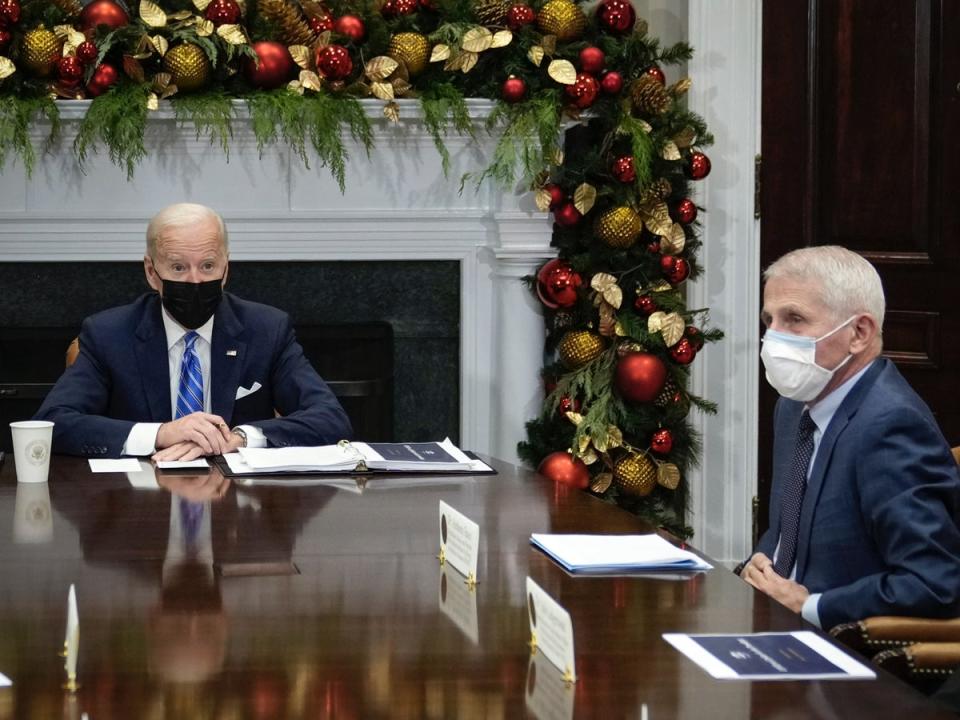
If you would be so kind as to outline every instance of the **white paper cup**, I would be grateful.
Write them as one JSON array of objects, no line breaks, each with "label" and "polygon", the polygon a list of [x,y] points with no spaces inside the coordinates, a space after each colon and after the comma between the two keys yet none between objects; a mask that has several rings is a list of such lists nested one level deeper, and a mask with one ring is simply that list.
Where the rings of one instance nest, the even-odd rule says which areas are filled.
[{"label": "white paper cup", "polygon": [[17,476],[18,482],[37,483],[47,482],[48,477],[50,456],[51,452],[53,422],[28,420],[10,423]]},{"label": "white paper cup", "polygon": [[53,538],[53,526],[49,487],[47,483],[19,483],[17,488],[15,502],[15,513],[13,527],[13,541],[18,544],[33,544],[50,542]]}]

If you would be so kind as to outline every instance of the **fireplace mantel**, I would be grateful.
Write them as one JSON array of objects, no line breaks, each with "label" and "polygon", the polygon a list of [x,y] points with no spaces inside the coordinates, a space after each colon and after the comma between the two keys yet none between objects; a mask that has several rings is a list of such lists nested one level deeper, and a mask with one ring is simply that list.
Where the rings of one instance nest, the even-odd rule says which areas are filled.
[{"label": "fireplace mantel", "polygon": [[[374,128],[374,147],[369,156],[345,131],[344,139],[350,156],[343,195],[329,171],[311,157],[309,170],[287,146],[275,145],[258,150],[245,106],[238,102],[228,158],[190,125],[178,123],[170,107],[150,115],[146,137],[148,153],[132,180],[100,150],[81,171],[70,148],[89,101],[72,101],[59,104],[64,129],[59,144],[39,159],[31,177],[18,162],[8,164],[0,177],[0,262],[74,261],[91,262],[134,260],[142,257],[146,222],[161,206],[185,200],[207,204],[222,212],[228,224],[232,260],[457,260],[460,264],[460,408],[461,444],[465,447],[516,461],[516,443],[525,437],[524,423],[540,410],[543,321],[538,307],[520,281],[550,256],[551,222],[535,209],[529,192],[505,192],[489,183],[477,187],[469,182],[459,191],[461,175],[484,170],[497,140],[483,128],[494,104],[486,101],[468,101],[476,138],[451,133],[445,140],[452,166],[446,178],[417,101],[400,100],[400,121],[394,124],[382,116],[382,102],[362,101]],[[46,136],[44,126],[34,129],[37,144]]]}]

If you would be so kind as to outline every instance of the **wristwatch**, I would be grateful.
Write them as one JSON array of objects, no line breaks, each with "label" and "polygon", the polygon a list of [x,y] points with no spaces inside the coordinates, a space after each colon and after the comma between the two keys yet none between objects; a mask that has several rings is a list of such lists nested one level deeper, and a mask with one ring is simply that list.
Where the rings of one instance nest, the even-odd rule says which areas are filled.
[{"label": "wristwatch", "polygon": [[247,434],[240,426],[232,428],[231,432],[239,436],[242,442],[240,447],[247,447],[248,443],[248,439]]}]

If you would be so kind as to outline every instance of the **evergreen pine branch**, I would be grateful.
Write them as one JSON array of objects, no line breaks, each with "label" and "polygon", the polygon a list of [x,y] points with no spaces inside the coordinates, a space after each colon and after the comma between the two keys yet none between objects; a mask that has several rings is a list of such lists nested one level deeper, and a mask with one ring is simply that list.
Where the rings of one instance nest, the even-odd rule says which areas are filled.
[{"label": "evergreen pine branch", "polygon": [[125,168],[128,180],[133,178],[136,166],[147,154],[144,142],[147,113],[147,98],[150,91],[149,86],[129,83],[116,86],[106,93],[94,99],[80,124],[73,148],[82,167],[99,142],[107,146],[111,162]]},{"label": "evergreen pine branch", "polygon": [[36,161],[36,154],[30,135],[30,129],[34,116],[41,113],[45,116],[50,124],[50,132],[44,142],[44,150],[48,149],[59,138],[61,126],[59,112],[53,99],[46,94],[34,97],[20,97],[13,95],[0,95],[0,169],[4,168],[9,152],[13,152],[21,159],[28,177],[32,176]]},{"label": "evergreen pine branch", "polygon": [[449,175],[450,163],[450,156],[442,137],[446,130],[448,119],[452,120],[454,128],[462,135],[473,135],[473,129],[468,110],[462,94],[450,83],[441,83],[432,87],[421,96],[421,105],[423,110],[425,123],[432,137],[436,148],[441,157],[444,176]]},{"label": "evergreen pine branch", "polygon": [[218,143],[229,162],[229,142],[233,136],[232,126],[233,108],[232,100],[226,93],[214,91],[209,93],[176,95],[171,99],[177,120],[181,123],[193,123],[198,140],[202,135],[208,136],[211,144]]}]

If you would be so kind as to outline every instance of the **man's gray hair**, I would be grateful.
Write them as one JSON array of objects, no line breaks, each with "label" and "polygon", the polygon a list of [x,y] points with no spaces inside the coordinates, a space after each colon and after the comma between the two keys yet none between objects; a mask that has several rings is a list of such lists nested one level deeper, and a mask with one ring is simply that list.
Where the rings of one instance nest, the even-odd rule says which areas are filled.
[{"label": "man's gray hair", "polygon": [[215,220],[219,228],[219,233],[222,240],[224,251],[228,253],[228,235],[225,223],[220,215],[212,209],[204,205],[192,203],[177,203],[164,208],[153,217],[148,225],[146,232],[147,254],[152,259],[156,258],[157,241],[163,230],[169,227],[180,227],[197,224],[211,218]]},{"label": "man's gray hair", "polygon": [[838,322],[858,313],[870,313],[875,319],[879,328],[882,332],[885,310],[885,297],[880,277],[873,265],[858,254],[840,246],[812,246],[791,251],[774,262],[766,270],[763,276],[765,281],[783,277],[815,283],[824,303],[834,314]]}]

